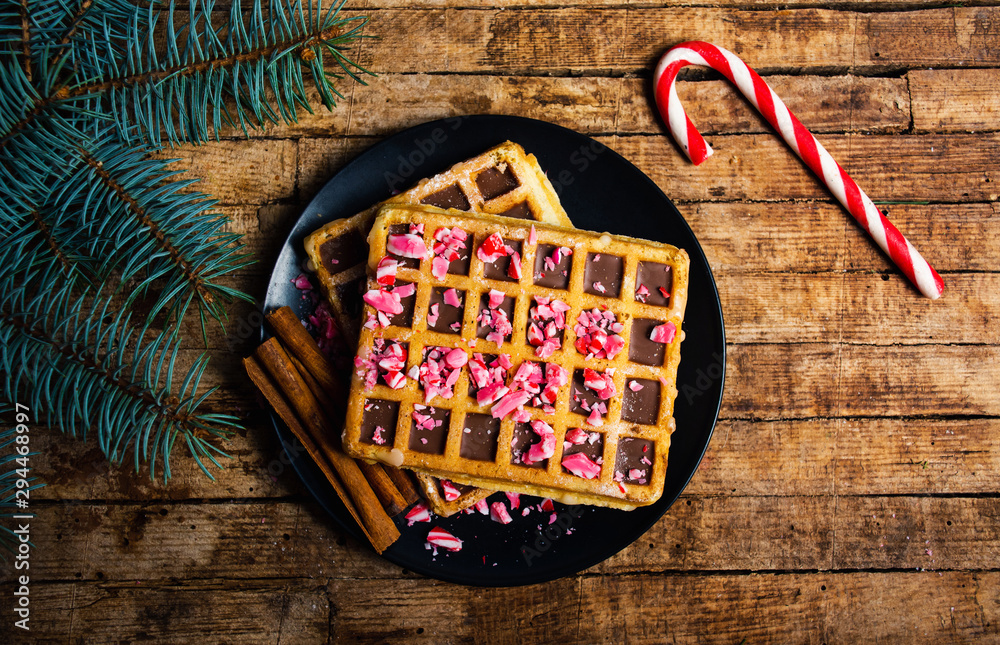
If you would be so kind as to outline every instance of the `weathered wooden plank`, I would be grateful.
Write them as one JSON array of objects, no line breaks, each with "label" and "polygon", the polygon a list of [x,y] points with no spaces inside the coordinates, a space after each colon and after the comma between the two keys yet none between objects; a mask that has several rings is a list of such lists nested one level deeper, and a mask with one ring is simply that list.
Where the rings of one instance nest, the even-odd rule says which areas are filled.
[{"label": "weathered wooden plank", "polygon": [[[1000,138],[992,133],[981,135],[876,136],[852,135],[829,135],[820,137],[821,143],[867,193],[876,201],[995,202],[1000,174],[996,161],[1000,158]],[[667,136],[602,137],[598,139],[637,165],[675,201],[711,201],[831,199],[825,188],[793,153],[774,135],[709,136],[709,142],[715,149],[715,156],[700,166],[691,165]]]},{"label": "weathered wooden plank", "polygon": [[[715,496],[684,495],[656,525],[624,551],[593,568],[597,574],[619,574],[625,572],[743,570],[749,571],[903,569],[922,568],[993,570],[1000,547],[1000,532],[995,528],[1000,502],[994,498],[896,496],[884,497],[814,495],[744,496],[723,494]],[[232,579],[301,578],[401,578],[408,574],[338,530],[336,524],[314,505],[289,502],[232,503],[221,500],[217,503],[63,504],[41,507],[32,523],[34,579],[42,581],[105,581],[227,578]],[[95,551],[109,556],[94,561]]]},{"label": "weathered wooden plank", "polygon": [[[513,114],[558,123],[584,133],[646,133],[662,131],[662,124],[652,101],[648,78],[620,77],[563,77],[412,74],[386,73],[364,85],[352,86],[348,101],[331,111],[317,107],[315,114],[302,113],[297,124],[268,126],[261,134],[268,137],[388,134],[426,121],[469,114]],[[766,81],[784,98],[799,118],[816,132],[842,132],[849,129],[871,132],[902,132],[910,127],[909,98],[904,78],[869,78],[854,76],[776,76],[769,76]],[[704,133],[742,133],[771,131],[769,126],[727,81],[678,82],[678,93]],[[240,138],[244,136],[240,129],[224,128],[220,136]],[[312,104],[319,106],[318,93],[309,89]]]},{"label": "weathered wooden plank", "polygon": [[[87,643],[189,643],[193,642],[294,643],[325,641],[328,630],[329,603],[324,588],[309,581],[233,582],[217,581],[146,586],[137,583],[97,584],[35,584],[30,588],[31,606],[30,642]],[[4,592],[0,604],[6,618],[12,622],[13,586],[3,585]],[[5,626],[5,632],[14,638],[21,633]]]},{"label": "weathered wooden plank", "polygon": [[[990,44],[996,37],[996,9],[991,7],[963,7],[879,13],[863,13],[806,8],[781,11],[743,11],[735,9],[653,7],[633,12],[604,7],[502,10],[392,9],[370,11],[369,33],[381,37],[378,46],[365,46],[360,53],[362,65],[377,72],[528,73],[634,72],[648,69],[668,46],[687,40],[705,40],[727,46],[761,71],[882,71],[914,66],[926,67],[985,66],[1000,64],[1000,53]],[[787,33],[810,33],[809,39],[786,38]]]},{"label": "weathered wooden plank", "polygon": [[947,420],[919,419],[818,419],[759,422],[725,419],[718,424],[706,455],[685,493],[692,497],[722,495],[973,495],[994,493],[995,482],[983,475],[1000,468],[1000,447],[995,439],[1000,423],[997,419],[975,419]]},{"label": "weathered wooden plank", "polygon": [[[496,644],[531,642],[644,643],[686,643],[793,642],[810,643],[875,641],[904,642],[968,641],[997,636],[997,574],[915,572],[909,573],[674,576],[656,575],[581,578],[516,589],[482,589],[473,594],[464,588],[407,581],[386,589],[370,581],[335,581],[329,585],[336,618],[331,633],[337,643],[416,642],[462,642],[484,637]],[[356,603],[352,597],[380,597],[381,603]],[[386,611],[385,607],[420,607],[418,612]]]},{"label": "weathered wooden plank", "polygon": [[1000,73],[992,69],[958,69],[954,70],[912,70],[907,75],[912,102],[913,128],[916,132],[990,131],[1000,128],[1000,108],[995,100],[1000,93]]}]

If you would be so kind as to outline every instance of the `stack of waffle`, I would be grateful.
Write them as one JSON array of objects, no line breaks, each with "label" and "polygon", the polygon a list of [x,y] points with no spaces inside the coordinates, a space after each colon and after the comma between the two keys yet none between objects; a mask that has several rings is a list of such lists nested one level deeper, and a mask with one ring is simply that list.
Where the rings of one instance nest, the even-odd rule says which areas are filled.
[{"label": "stack of waffle", "polygon": [[688,255],[672,246],[573,229],[535,159],[508,142],[429,180],[353,218],[334,222],[310,236],[305,246],[341,327],[357,337],[358,349],[342,442],[349,455],[407,468],[417,473],[434,513],[447,516],[497,490],[535,494],[563,501],[629,509],[655,502],[662,493],[670,440],[688,272]]}]

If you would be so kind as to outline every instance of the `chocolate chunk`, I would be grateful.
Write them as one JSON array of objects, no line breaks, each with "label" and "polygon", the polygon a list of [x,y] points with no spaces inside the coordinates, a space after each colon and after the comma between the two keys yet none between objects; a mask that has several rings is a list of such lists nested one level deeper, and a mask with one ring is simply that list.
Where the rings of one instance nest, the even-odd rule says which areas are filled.
[{"label": "chocolate chunk", "polygon": [[644,298],[644,303],[659,306],[669,306],[669,297],[665,297],[659,289],[663,288],[668,294],[672,293],[672,267],[666,264],[640,261],[638,264],[636,280],[636,289],[638,290],[640,285],[645,286],[649,293]]},{"label": "chocolate chunk", "polygon": [[603,403],[608,406],[609,401],[601,399],[598,394],[584,385],[584,370],[578,369],[574,371],[571,382],[570,407],[570,411],[584,416],[588,416],[592,413],[590,411],[595,403]]},{"label": "chocolate chunk", "polygon": [[465,292],[461,290],[456,290],[463,306],[457,307],[446,303],[444,299],[444,293],[450,288],[446,287],[436,287],[432,289],[428,306],[428,316],[434,305],[438,305],[438,319],[432,324],[428,321],[428,329],[441,333],[454,334],[460,333],[464,315]]},{"label": "chocolate chunk", "polygon": [[366,291],[367,287],[367,280],[365,276],[362,276],[355,280],[336,286],[335,291],[338,299],[347,314],[356,319],[360,319],[364,306],[363,295]]},{"label": "chocolate chunk", "polygon": [[[653,380],[636,378],[634,379],[626,379],[622,407],[622,418],[627,421],[648,425],[655,425],[659,417],[660,399],[660,382]],[[643,387],[637,391],[633,391],[629,385],[634,382]]]},{"label": "chocolate chunk", "polygon": [[501,216],[522,219],[532,219],[532,212],[527,202],[522,202],[499,214]]},{"label": "chocolate chunk", "polygon": [[[420,260],[416,258],[409,258],[403,257],[389,252],[389,256],[397,260],[399,267],[412,268],[419,268],[420,264]],[[388,235],[395,236],[409,234],[410,230],[408,224],[393,224],[388,227]]]},{"label": "chocolate chunk", "polygon": [[445,209],[453,208],[464,211],[470,210],[470,205],[466,197],[457,184],[453,184],[424,198],[420,203],[434,206]]},{"label": "chocolate chunk", "polygon": [[560,253],[560,260],[553,269],[546,268],[546,258],[551,258],[558,246],[549,244],[538,244],[535,257],[533,274],[534,284],[549,288],[564,289],[568,287],[572,263],[572,254]]},{"label": "chocolate chunk", "polygon": [[510,167],[505,164],[502,170],[498,167],[489,168],[480,173],[476,178],[476,184],[485,201],[490,200],[507,193],[517,188],[519,184]]},{"label": "chocolate chunk", "polygon": [[632,322],[629,346],[629,359],[635,362],[650,365],[658,366],[663,364],[666,346],[665,344],[655,342],[650,339],[650,334],[653,328],[663,323],[657,320],[636,318]]},{"label": "chocolate chunk", "polygon": [[332,274],[336,274],[362,263],[367,259],[368,247],[366,240],[358,230],[351,230],[340,236],[324,242],[319,249],[322,265]]},{"label": "chocolate chunk", "polygon": [[[394,326],[403,327],[411,327],[416,298],[416,291],[411,295],[400,299],[403,310],[398,314],[393,315],[389,317],[390,324]],[[397,281],[394,288],[405,285],[410,283]]]},{"label": "chocolate chunk", "polygon": [[623,273],[623,259],[618,256],[600,253],[588,253],[584,271],[584,289],[586,293],[614,298],[619,297]]},{"label": "chocolate chunk", "polygon": [[[491,263],[483,263],[483,274],[485,278],[511,282],[518,281],[508,275],[508,270],[510,265],[513,260],[512,256],[504,256]],[[517,254],[519,261],[521,258],[521,252],[522,246],[520,241],[503,239],[504,245],[512,248]]]},{"label": "chocolate chunk", "polygon": [[[513,315],[516,299],[510,296],[505,296],[501,304],[496,308],[504,311],[507,315],[507,320],[513,321]],[[477,338],[485,338],[490,332],[494,331],[492,327],[485,326],[481,323],[477,323]],[[489,308],[489,298],[488,293],[482,295],[477,319],[482,312]],[[505,340],[509,340],[511,334],[505,334]]]},{"label": "chocolate chunk", "polygon": [[[440,455],[444,453],[449,426],[450,410],[417,404],[414,407],[408,445],[409,449],[418,452]],[[430,417],[434,423],[434,427],[427,429],[418,427],[416,414]]]},{"label": "chocolate chunk", "polygon": [[538,434],[533,431],[529,423],[516,423],[513,432],[513,436],[511,444],[511,463],[527,467],[543,469],[547,467],[548,459],[528,464],[524,462],[524,458],[527,454],[531,446],[541,440]]},{"label": "chocolate chunk", "polygon": [[[583,430],[588,433],[588,439],[581,444],[577,445],[571,444],[564,442],[563,457],[577,453],[583,453],[593,462],[603,465],[604,438],[603,433]],[[564,473],[571,474],[573,473],[564,467],[562,469]],[[567,430],[567,433],[575,429],[571,428]]]},{"label": "chocolate chunk", "polygon": [[367,399],[364,406],[360,430],[360,441],[364,443],[392,447],[395,438],[399,409],[399,402],[377,399]]},{"label": "chocolate chunk", "polygon": [[495,461],[500,428],[500,419],[494,418],[488,414],[468,413],[462,427],[462,438],[460,446],[460,457],[480,461]]},{"label": "chocolate chunk", "polygon": [[652,477],[652,465],[654,461],[655,447],[653,441],[632,437],[624,437],[619,440],[614,475],[614,480],[632,484],[648,484]]}]

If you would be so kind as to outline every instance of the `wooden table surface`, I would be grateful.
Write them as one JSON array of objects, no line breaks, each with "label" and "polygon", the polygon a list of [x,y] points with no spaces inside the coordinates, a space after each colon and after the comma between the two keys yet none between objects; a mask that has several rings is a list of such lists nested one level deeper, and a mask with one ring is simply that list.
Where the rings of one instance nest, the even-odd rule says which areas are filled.
[{"label": "wooden table surface", "polygon": [[[234,307],[231,327],[210,337],[208,382],[221,386],[210,407],[243,414],[249,430],[231,442],[226,468],[211,483],[178,450],[173,480],[165,486],[125,467],[108,467],[95,445],[35,434],[37,473],[48,485],[37,494],[32,567],[32,637],[53,642],[419,643],[755,643],[956,642],[1000,640],[1000,277],[1000,1],[953,7],[925,0],[846,0],[827,10],[810,0],[707,0],[691,7],[643,0],[502,0],[489,7],[465,0],[371,0],[347,5],[371,17],[357,60],[380,75],[365,86],[344,83],[341,106],[250,137],[227,131],[220,142],[171,152],[216,197],[259,261],[230,281],[261,299],[279,247],[304,206],[338,169],[386,136],[423,121],[463,114],[515,114],[546,120],[592,136],[636,164],[678,205],[711,260],[725,314],[728,360],[721,416],[705,459],[681,498],[651,530],[623,552],[575,576],[521,588],[472,588],[430,580],[390,564],[336,528],[290,469],[238,362],[253,349],[261,316],[251,307]],[[890,202],[890,217],[945,278],[945,295],[936,302],[920,296],[791,152],[718,74],[685,74],[678,93],[717,154],[699,168],[689,164],[669,138],[651,103],[651,69],[668,46],[696,38],[732,49],[758,71],[875,201]],[[12,603],[9,566],[1,604],[6,632]],[[192,358],[203,350],[193,329],[185,352]]]}]

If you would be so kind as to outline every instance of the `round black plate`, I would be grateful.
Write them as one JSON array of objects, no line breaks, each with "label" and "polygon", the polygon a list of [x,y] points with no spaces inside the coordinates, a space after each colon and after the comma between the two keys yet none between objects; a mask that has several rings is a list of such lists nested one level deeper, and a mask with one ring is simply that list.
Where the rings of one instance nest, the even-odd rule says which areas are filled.
[{"label": "round black plate", "polygon": [[[327,221],[352,215],[425,177],[429,177],[508,139],[534,153],[558,192],[563,205],[576,227],[666,242],[687,250],[692,261],[675,411],[677,429],[672,438],[664,493],[658,503],[629,512],[592,507],[555,505],[555,515],[534,509],[526,517],[512,510],[513,522],[505,526],[475,512],[401,528],[403,536],[382,556],[401,567],[438,579],[471,585],[504,586],[538,583],[572,574],[607,559],[636,540],[661,517],[682,492],[699,465],[711,437],[721,403],[725,365],[725,341],[722,314],[714,279],[704,253],[687,223],[663,192],[629,161],[589,137],[549,123],[511,116],[466,116],[425,123],[390,137],[358,156],[328,182],[307,207],[287,239],[272,274],[265,302],[266,312],[286,304],[302,314],[307,303],[292,282],[304,266],[303,238]],[[363,536],[317,467],[304,453],[291,458],[306,487],[344,530],[364,542]],[[431,526],[440,526],[465,542],[461,552],[428,551],[425,540]],[[291,437],[286,428],[275,420],[276,431],[287,450]],[[522,496],[522,506],[541,503],[539,498]],[[507,500],[500,492],[489,501]]]}]

